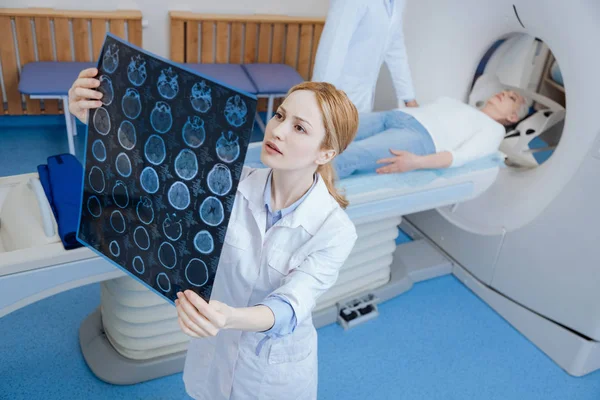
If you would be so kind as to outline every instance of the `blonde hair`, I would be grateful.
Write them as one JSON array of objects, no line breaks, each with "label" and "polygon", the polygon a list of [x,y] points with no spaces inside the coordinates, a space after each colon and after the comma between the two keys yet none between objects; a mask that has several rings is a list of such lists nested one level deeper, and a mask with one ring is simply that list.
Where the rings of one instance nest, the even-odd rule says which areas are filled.
[{"label": "blonde hair", "polygon": [[[312,91],[315,95],[323,117],[323,121],[325,129],[325,137],[321,145],[323,149],[331,149],[336,151],[336,156],[342,153],[355,138],[358,127],[358,111],[354,105],[347,96],[345,92],[337,89],[334,85],[324,82],[304,82],[293,87],[289,90],[288,95],[296,91],[303,90]],[[335,186],[335,182],[337,178],[335,171],[330,161],[326,164],[320,165],[317,170],[327,187],[330,194],[338,203],[341,207],[345,209],[349,203],[345,197]]]}]

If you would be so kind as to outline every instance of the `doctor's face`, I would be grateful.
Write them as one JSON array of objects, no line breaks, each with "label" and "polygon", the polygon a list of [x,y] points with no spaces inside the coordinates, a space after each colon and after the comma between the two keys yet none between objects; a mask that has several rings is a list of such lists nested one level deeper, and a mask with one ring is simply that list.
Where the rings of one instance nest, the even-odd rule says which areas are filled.
[{"label": "doctor's face", "polygon": [[270,168],[284,170],[300,170],[305,169],[313,171],[326,157],[327,152],[321,149],[321,144],[325,137],[325,128],[321,111],[314,93],[308,90],[298,90],[290,94],[283,102],[267,125],[261,151],[261,162]]}]

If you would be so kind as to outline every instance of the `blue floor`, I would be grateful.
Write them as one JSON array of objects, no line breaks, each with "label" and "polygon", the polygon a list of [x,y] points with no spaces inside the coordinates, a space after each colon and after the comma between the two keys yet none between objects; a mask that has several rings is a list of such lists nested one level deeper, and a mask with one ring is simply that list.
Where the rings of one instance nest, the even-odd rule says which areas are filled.
[{"label": "blue floor", "polygon": [[[451,275],[415,285],[411,291],[380,305],[380,317],[346,332],[336,324],[319,329],[319,400],[387,399],[468,400],[600,400],[600,371],[578,379],[568,375]],[[132,386],[113,386],[99,381],[88,369],[80,353],[78,339],[79,323],[99,305],[99,286],[95,284],[62,293],[24,308],[0,319],[0,399],[186,399],[180,374]],[[30,172],[49,155],[67,151],[64,127],[35,126],[27,117],[28,127],[17,126],[19,120],[0,117],[0,176]]]},{"label": "blue floor", "polygon": [[[416,285],[410,292],[381,305],[379,318],[348,331],[335,324],[319,329],[319,400],[435,399],[538,400],[597,400],[600,396],[600,373],[596,372],[583,378],[574,378],[569,376],[455,279],[451,275]],[[88,369],[79,350],[78,335],[79,324],[99,303],[99,286],[95,284],[65,292],[17,311],[0,320],[0,398],[13,399],[186,399],[180,374],[132,386],[113,386],[99,381]]]},{"label": "blue floor", "polygon": [[[66,130],[63,116],[40,116],[34,117],[12,116],[1,116],[0,121],[0,176],[4,176],[35,172],[38,165],[47,163],[47,156],[69,152]],[[83,161],[82,157],[85,145],[85,127],[78,123],[78,134],[75,138],[75,148],[78,158]]]}]

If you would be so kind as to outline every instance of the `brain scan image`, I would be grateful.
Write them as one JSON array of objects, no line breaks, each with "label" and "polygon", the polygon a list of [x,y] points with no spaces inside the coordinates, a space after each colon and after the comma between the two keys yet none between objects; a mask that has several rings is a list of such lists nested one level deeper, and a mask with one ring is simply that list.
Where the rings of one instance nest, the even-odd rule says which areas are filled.
[{"label": "brain scan image", "polygon": [[97,62],[99,86],[95,89],[102,93],[101,106],[90,111],[87,127],[83,182],[77,238],[82,243],[141,283],[155,295],[173,304],[179,291],[192,290],[208,302],[222,255],[227,248],[224,241],[230,221],[256,114],[256,97],[136,47],[110,33],[106,37]]}]

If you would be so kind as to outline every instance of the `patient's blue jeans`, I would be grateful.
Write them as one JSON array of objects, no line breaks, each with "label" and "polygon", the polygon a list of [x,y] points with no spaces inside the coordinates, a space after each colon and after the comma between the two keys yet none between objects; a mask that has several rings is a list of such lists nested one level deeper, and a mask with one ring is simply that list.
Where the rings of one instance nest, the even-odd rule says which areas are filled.
[{"label": "patient's blue jeans", "polygon": [[431,137],[428,132],[414,117],[399,110],[391,110],[389,111],[365,113],[361,114],[359,120],[359,126],[355,140],[348,148],[334,159],[334,167],[340,179],[355,173],[367,173],[372,172],[386,164],[376,164],[379,159],[393,157],[389,150],[404,150],[419,155],[425,155],[435,153],[435,147]]},{"label": "patient's blue jeans", "polygon": [[[435,154],[435,146],[431,137],[425,128],[414,117],[399,110],[389,110],[391,111],[364,113],[359,115],[359,126],[355,140],[349,145],[345,151],[334,159],[333,164],[337,174],[340,179],[356,173],[371,173],[386,164],[377,164],[377,160],[384,158],[393,157],[389,150],[404,150],[419,155]],[[245,164],[252,167],[264,167],[260,162],[260,147],[248,150]]]}]

